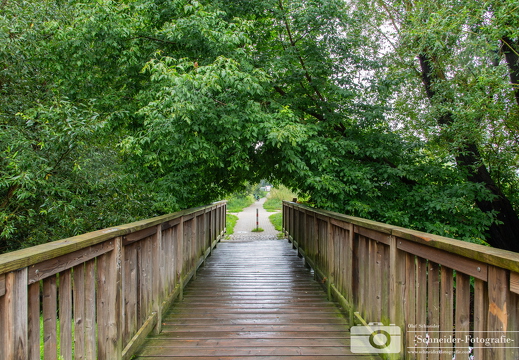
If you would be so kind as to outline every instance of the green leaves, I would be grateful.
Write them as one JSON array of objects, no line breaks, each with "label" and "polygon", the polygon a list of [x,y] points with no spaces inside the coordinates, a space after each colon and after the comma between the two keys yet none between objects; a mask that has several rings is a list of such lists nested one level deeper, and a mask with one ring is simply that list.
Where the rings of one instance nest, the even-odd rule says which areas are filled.
[{"label": "green leaves", "polygon": [[[77,0],[67,2],[49,0],[6,3],[0,16],[0,248],[6,250],[213,201],[261,178],[284,184],[306,195],[315,206],[427,231],[481,241],[488,226],[497,223],[495,211],[481,212],[474,204],[493,198],[480,184],[468,182],[465,172],[454,166],[469,144],[476,144],[495,181],[517,205],[517,109],[508,79],[510,68],[500,56],[499,44],[506,37],[517,40],[516,21],[510,4],[494,4],[489,8],[473,2],[415,2],[408,8],[401,2],[366,3],[335,0],[299,1],[168,1],[143,0],[122,2]],[[424,91],[417,55],[427,53],[435,76],[429,89],[431,96]]]}]

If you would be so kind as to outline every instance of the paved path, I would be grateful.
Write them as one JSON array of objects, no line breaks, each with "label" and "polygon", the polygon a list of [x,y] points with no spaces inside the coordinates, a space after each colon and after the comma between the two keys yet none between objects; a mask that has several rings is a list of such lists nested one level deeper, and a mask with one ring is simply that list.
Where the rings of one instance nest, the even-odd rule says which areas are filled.
[{"label": "paved path", "polygon": [[[239,218],[234,229],[234,234],[230,237],[229,241],[258,240],[262,240],[277,239],[277,235],[278,233],[268,218],[271,215],[275,212],[268,212],[263,208],[263,204],[266,200],[266,198],[262,198],[246,208],[241,212],[236,214]],[[252,232],[252,230],[256,228],[256,211],[258,209],[259,227],[265,230],[262,232]]]}]

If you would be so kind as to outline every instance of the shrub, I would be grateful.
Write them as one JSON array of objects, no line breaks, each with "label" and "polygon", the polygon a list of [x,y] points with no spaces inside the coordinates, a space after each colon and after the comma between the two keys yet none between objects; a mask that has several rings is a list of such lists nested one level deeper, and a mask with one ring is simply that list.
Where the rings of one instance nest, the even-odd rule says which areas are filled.
[{"label": "shrub", "polygon": [[251,195],[247,195],[247,196],[232,197],[228,200],[227,205],[227,212],[240,212],[245,208],[249,206],[255,202],[255,198]]},{"label": "shrub", "polygon": [[282,185],[272,189],[269,194],[267,200],[263,205],[264,209],[270,212],[276,211],[282,209],[282,200],[292,200],[297,195],[286,187]]}]

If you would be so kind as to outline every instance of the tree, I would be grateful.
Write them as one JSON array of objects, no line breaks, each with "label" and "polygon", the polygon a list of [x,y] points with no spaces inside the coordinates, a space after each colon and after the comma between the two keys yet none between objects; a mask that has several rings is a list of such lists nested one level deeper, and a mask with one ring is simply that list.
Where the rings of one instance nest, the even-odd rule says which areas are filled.
[{"label": "tree", "polygon": [[[316,206],[448,236],[505,247],[484,233],[505,223],[496,202],[508,197],[511,207],[517,206],[517,109],[513,87],[517,38],[509,5],[441,2],[380,2],[374,7],[359,0],[348,2],[337,0],[186,1],[139,0],[131,1],[48,0],[4,3],[1,24],[3,40],[0,44],[1,145],[0,220],[2,224],[1,246],[5,250],[210,202],[264,179],[286,185],[306,195]],[[395,33],[388,33],[388,24],[394,25]]]},{"label": "tree", "polygon": [[144,77],[139,71],[155,47],[150,45],[150,41],[138,36],[145,13],[132,17],[132,11],[137,3],[116,5],[110,2],[52,1],[2,2],[0,21],[0,109],[0,251],[5,251],[66,237],[178,208],[172,201],[166,209],[153,201],[153,193],[145,192],[146,184],[137,181],[115,146],[138,119],[135,115],[136,104],[130,100],[135,96]]},{"label": "tree", "polygon": [[[224,179],[215,188],[230,189],[239,185],[244,179],[266,177],[308,194],[315,205],[396,224],[477,241],[482,239],[482,232],[494,219],[495,213],[483,214],[472,206],[477,200],[489,196],[479,184],[468,185],[454,167],[448,165],[450,156],[429,151],[426,144],[415,137],[404,137],[392,131],[385,116],[390,83],[376,77],[383,74],[385,63],[378,53],[381,47],[372,41],[362,24],[367,14],[354,11],[339,1],[267,1],[254,4],[232,1],[225,3],[225,13],[218,3],[199,3],[167,27],[168,41],[182,43],[176,51],[154,60],[146,67],[159,91],[151,91],[148,105],[141,111],[147,118],[140,136],[129,139],[128,146],[138,152],[149,151],[148,156],[158,161],[152,170],[170,178],[175,174],[189,174],[188,169],[209,175],[211,179]],[[147,144],[145,151],[138,143]],[[179,183],[171,178],[170,185]]]},{"label": "tree", "polygon": [[[506,28],[501,26],[499,16],[494,4],[467,2],[431,1],[405,1],[401,2],[384,2],[381,7],[387,20],[393,24],[397,47],[396,51],[404,61],[392,66],[413,71],[422,81],[422,93],[427,98],[426,107],[420,107],[436,122],[432,126],[437,134],[426,134],[429,139],[436,142],[440,140],[445,149],[449,151],[459,170],[470,183],[483,185],[489,194],[475,199],[478,207],[485,214],[495,214],[495,219],[489,227],[486,239],[492,246],[519,252],[519,219],[515,208],[505,192],[512,193],[517,184],[517,175],[506,175],[510,181],[503,181],[503,174],[492,173],[492,168],[506,168],[508,173],[517,169],[517,164],[513,162],[517,155],[515,130],[509,124],[516,121],[517,108],[510,104],[511,97],[516,91],[508,87],[501,78],[506,70],[498,50],[498,42],[510,44],[502,47],[511,78],[514,82],[516,71],[513,51],[514,41],[509,38]],[[505,5],[507,15],[511,14],[509,5]],[[502,152],[502,156],[491,156],[496,152]],[[505,159],[512,162],[498,164]]]}]

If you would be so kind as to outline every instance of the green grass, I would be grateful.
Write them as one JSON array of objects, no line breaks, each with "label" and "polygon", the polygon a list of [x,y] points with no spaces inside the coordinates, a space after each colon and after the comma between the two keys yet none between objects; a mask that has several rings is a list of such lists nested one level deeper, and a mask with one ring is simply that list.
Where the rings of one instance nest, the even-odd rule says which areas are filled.
[{"label": "green grass", "polygon": [[263,205],[264,209],[268,211],[268,212],[272,212],[277,211],[282,209],[282,200],[294,200],[292,199],[298,196],[290,190],[284,186],[280,186],[277,188],[273,188],[270,192],[267,199]]},{"label": "green grass", "polygon": [[282,213],[276,213],[269,216],[269,218],[270,222],[272,223],[276,230],[277,231],[282,231]]},{"label": "green grass", "polygon": [[259,228],[255,228],[250,231],[252,232],[263,232],[264,230],[263,228],[257,227]]},{"label": "green grass", "polygon": [[[44,358],[44,339],[43,332],[44,324],[43,317],[44,316],[40,315],[40,359],[43,360]],[[56,322],[56,343],[58,358],[57,360],[63,360],[63,358],[60,354],[60,322],[59,317]],[[72,322],[72,334],[74,334],[74,328],[75,324],[76,323]],[[72,343],[72,352],[74,356],[74,340]]]},{"label": "green grass", "polygon": [[230,214],[226,214],[226,236],[229,236],[234,233],[234,228],[236,223],[238,219],[239,218],[235,215]]},{"label": "green grass", "polygon": [[245,208],[253,204],[255,201],[254,196],[250,195],[246,197],[232,197],[228,200],[227,205],[227,212],[231,212],[235,213],[240,212]]}]

